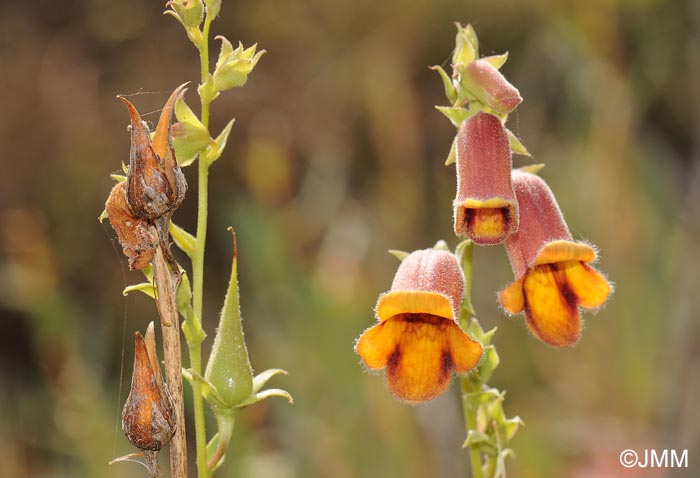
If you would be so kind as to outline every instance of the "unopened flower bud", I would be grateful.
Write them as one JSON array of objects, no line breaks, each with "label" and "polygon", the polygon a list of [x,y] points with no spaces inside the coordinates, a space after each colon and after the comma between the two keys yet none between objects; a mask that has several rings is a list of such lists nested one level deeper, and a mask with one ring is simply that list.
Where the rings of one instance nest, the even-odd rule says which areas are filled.
[{"label": "unopened flower bud", "polygon": [[199,26],[203,19],[204,7],[202,0],[173,0],[167,3],[167,6],[169,6],[176,12],[184,26],[190,28],[195,28]]},{"label": "unopened flower bud", "polygon": [[479,59],[468,64],[461,72],[461,83],[467,89],[479,100],[499,114],[504,114],[513,111],[522,101],[519,91],[488,61],[484,59]]},{"label": "unopened flower bud", "polygon": [[153,323],[150,323],[144,339],[138,331],[135,335],[135,354],[131,390],[123,409],[122,416],[122,428],[129,441],[138,448],[144,451],[158,451],[169,442],[175,431],[176,424],[175,413],[169,394],[163,383],[155,350],[155,342],[153,328]]},{"label": "unopened flower bud", "polygon": [[175,210],[184,198],[187,186],[184,176],[176,160],[170,131],[173,108],[176,99],[183,94],[185,85],[180,85],[172,94],[164,106],[152,140],[149,135],[148,128],[133,105],[123,97],[118,97],[128,108],[131,119],[131,148],[126,190],[127,203],[135,216],[146,219],[155,219]]},{"label": "unopened flower bud", "polygon": [[456,140],[457,195],[454,204],[454,230],[457,235],[465,235],[477,244],[484,245],[499,244],[516,231],[518,226],[518,206],[513,189],[511,179],[512,156],[506,131],[500,119],[493,115],[480,112],[463,122],[459,130]]},{"label": "unopened flower bud", "polygon": [[247,81],[248,77],[266,50],[257,51],[257,43],[246,49],[245,50],[241,42],[234,51],[231,43],[224,36],[217,36],[216,38],[222,41],[221,50],[215,68],[213,76],[216,86],[221,92],[231,88],[243,86]]},{"label": "unopened flower bud", "polygon": [[[217,390],[225,404],[225,408],[232,409],[251,395],[253,388],[253,374],[243,333],[239,303],[239,293],[237,275],[237,247],[234,233],[234,249],[231,274],[216,334],[205,373],[205,377]],[[215,413],[223,411],[215,409]]]}]

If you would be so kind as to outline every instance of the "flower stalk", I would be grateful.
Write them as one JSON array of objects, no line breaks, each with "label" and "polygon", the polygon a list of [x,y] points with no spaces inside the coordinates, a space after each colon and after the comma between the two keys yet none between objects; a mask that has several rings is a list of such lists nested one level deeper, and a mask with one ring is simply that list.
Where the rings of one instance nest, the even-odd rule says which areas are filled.
[{"label": "flower stalk", "polygon": [[[171,394],[175,426],[171,446],[171,477],[183,478],[187,477],[187,458],[182,381],[183,375],[192,386],[197,470],[197,478],[207,478],[224,462],[230,443],[236,416],[241,409],[271,396],[281,396],[293,401],[284,389],[261,389],[272,376],[286,371],[279,369],[266,370],[254,378],[244,340],[239,307],[235,244],[232,272],[205,379],[201,345],[207,336],[202,327],[204,283],[204,269],[208,216],[208,190],[209,168],[222,154],[233,124],[232,119],[214,139],[209,132],[210,103],[223,91],[243,85],[264,52],[254,46],[244,49],[242,45],[235,49],[227,39],[221,37],[222,47],[214,72],[210,73],[209,37],[211,24],[219,12],[222,0],[171,0],[165,13],[178,20],[199,53],[202,83],[197,88],[201,103],[201,112],[198,117],[184,101],[185,85],[178,86],[165,105],[153,137],[133,105],[121,96],[131,116],[131,154],[128,168],[124,168],[125,175],[112,175],[118,184],[113,188],[100,219],[108,217],[129,260],[130,268],[142,271],[148,281],[126,287],[123,294],[138,290],[155,299],[161,322],[164,347],[166,380]],[[195,236],[171,222],[172,214],[184,198],[187,185],[181,170],[198,160],[198,183],[197,230]],[[171,239],[192,261],[192,284],[183,268],[176,262],[169,249]],[[209,403],[217,419],[218,430],[208,446],[204,409],[205,400]],[[189,368],[183,369],[180,339],[180,316],[183,320],[182,328],[189,350]],[[153,454],[145,456],[153,475],[158,472]],[[179,122],[170,126],[173,111]]]}]

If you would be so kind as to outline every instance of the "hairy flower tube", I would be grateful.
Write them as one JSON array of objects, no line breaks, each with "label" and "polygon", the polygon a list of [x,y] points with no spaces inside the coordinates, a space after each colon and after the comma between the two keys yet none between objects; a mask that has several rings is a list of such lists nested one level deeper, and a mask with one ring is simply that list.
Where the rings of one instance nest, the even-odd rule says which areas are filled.
[{"label": "hairy flower tube", "polygon": [[499,300],[506,311],[515,314],[524,312],[527,324],[534,335],[544,342],[555,347],[576,345],[581,335],[581,318],[579,308],[596,309],[605,303],[611,292],[611,285],[602,274],[588,264],[597,258],[596,250],[590,245],[574,241],[551,190],[538,175],[516,170],[513,173],[513,184],[520,207],[520,226],[517,232],[506,241],[506,248],[516,280],[499,294]]},{"label": "hairy flower tube", "polygon": [[477,365],[482,353],[482,345],[470,339],[457,323],[460,307],[465,292],[464,275],[454,254],[441,250],[427,249],[413,252],[403,260],[396,274],[390,291],[380,296],[376,308],[376,313],[379,323],[365,331],[356,342],[356,351],[368,367],[375,370],[386,369],[386,379],[390,390],[398,399],[410,403],[417,403],[430,400],[443,393],[450,384],[452,372],[465,373]]},{"label": "hairy flower tube", "polygon": [[517,230],[519,218],[518,207],[511,180],[512,156],[506,131],[500,119],[490,114],[479,112],[463,122],[457,134],[456,147],[457,194],[454,203],[454,230],[457,235],[467,235],[475,244],[486,245],[494,245],[502,242]]}]

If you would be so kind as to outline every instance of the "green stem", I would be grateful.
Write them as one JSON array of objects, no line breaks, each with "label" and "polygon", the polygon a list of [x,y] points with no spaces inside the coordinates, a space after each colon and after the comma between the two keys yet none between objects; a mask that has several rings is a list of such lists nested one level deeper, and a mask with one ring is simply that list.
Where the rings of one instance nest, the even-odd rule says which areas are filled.
[{"label": "green stem", "polygon": [[[197,476],[200,478],[209,478],[209,470],[207,466],[206,425],[204,411],[204,403],[201,386],[197,381],[192,381],[193,395],[193,407],[195,427],[196,456],[197,468]],[[190,367],[198,373],[200,373],[202,367],[201,362],[201,344],[189,344],[190,358]]]},{"label": "green stem", "polygon": [[[462,404],[465,422],[466,432],[477,429],[477,408],[472,406],[469,402],[467,398],[469,394],[474,393],[478,391],[473,383],[466,377],[461,377]],[[472,473],[471,478],[483,478],[483,473],[482,456],[478,444],[472,444],[469,448],[471,469]]]},{"label": "green stem", "polygon": [[[203,287],[204,279],[203,272],[208,216],[208,170],[209,166],[200,154],[198,173],[198,213],[195,252],[192,262],[193,266],[193,307],[195,316],[201,321],[203,310]],[[210,474],[207,464],[207,453],[206,426],[201,386],[196,380],[193,384],[193,401],[197,463],[197,478],[209,478]],[[200,48],[201,82],[203,85],[207,81],[209,73],[209,32],[212,19],[208,13],[205,17]],[[196,373],[201,375],[202,369],[202,363],[201,344],[189,344],[190,356],[190,366]],[[201,120],[204,126],[208,128],[209,120],[209,103],[202,100],[201,111]]]},{"label": "green stem", "polygon": [[[472,264],[474,244],[470,241],[467,241],[460,245],[461,250],[458,250],[458,254],[465,277],[465,297],[462,304],[459,320],[461,328],[465,331],[468,329],[470,318],[474,311],[471,299],[472,271]],[[477,407],[473,406],[468,399],[470,394],[481,391],[481,384],[474,383],[467,375],[461,378],[461,393],[466,432],[467,436],[470,430],[477,430]],[[483,478],[483,469],[481,452],[478,444],[471,444],[469,448],[472,478]]]}]

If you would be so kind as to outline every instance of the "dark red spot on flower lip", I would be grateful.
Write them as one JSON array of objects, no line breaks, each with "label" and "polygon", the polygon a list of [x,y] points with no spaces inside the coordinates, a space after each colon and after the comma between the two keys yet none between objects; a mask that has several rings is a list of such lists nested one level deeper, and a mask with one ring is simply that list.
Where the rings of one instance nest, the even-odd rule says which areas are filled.
[{"label": "dark red spot on flower lip", "polygon": [[390,374],[396,370],[400,363],[402,353],[400,345],[397,345],[389,357],[387,361],[387,369]]},{"label": "dark red spot on flower lip", "polygon": [[448,380],[450,378],[452,371],[454,367],[454,361],[452,355],[451,350],[447,349],[442,351],[441,357],[440,370],[440,381]]},{"label": "dark red spot on flower lip", "polygon": [[[569,285],[563,268],[557,263],[547,264],[537,266],[546,270],[553,275],[557,289],[566,304],[566,308],[569,316],[578,315],[578,297]],[[524,312],[527,323],[533,333],[542,341],[554,347],[561,347],[562,345],[573,346],[579,340],[579,334],[574,330],[565,335],[566,340],[562,343],[557,343],[549,340],[535,319],[529,303],[529,296],[527,291],[523,289],[524,307]]]}]

